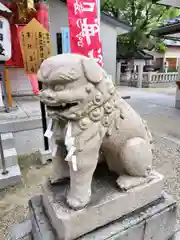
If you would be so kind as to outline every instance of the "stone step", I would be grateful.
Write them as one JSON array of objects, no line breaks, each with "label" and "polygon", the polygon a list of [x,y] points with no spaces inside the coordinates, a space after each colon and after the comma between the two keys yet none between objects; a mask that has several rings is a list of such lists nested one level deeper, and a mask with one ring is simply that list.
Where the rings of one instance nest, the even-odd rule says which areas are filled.
[{"label": "stone step", "polygon": [[[176,221],[176,203],[171,197],[166,194],[164,194],[162,199],[142,208],[137,211],[125,216],[99,228],[76,239],[79,240],[144,240],[179,240],[179,238],[172,239],[171,237],[174,232],[174,228]],[[60,238],[57,237],[56,232],[51,224],[50,220],[45,213],[43,205],[41,196],[36,196],[31,199],[29,203],[30,209],[30,214],[29,218],[23,223],[14,226],[10,228],[9,233],[9,240],[32,240],[30,239],[39,240],[58,240],[60,239],[65,240],[69,240],[73,238],[68,237],[63,239],[63,228],[62,230],[62,234]],[[72,226],[72,228],[77,224],[82,224],[76,219]],[[93,221],[90,217],[87,221]]]},{"label": "stone step", "polygon": [[14,141],[13,134],[11,133],[3,133],[5,134],[1,134],[2,143],[3,149],[10,149],[15,147],[15,142]]},{"label": "stone step", "polygon": [[9,167],[7,168],[8,174],[4,175],[2,173],[1,174],[2,170],[0,170],[0,191],[2,189],[4,189],[10,186],[13,186],[21,182],[21,173],[19,165],[14,165],[16,166]]},{"label": "stone step", "polygon": [[[10,167],[14,166],[18,164],[17,152],[15,148],[12,148],[8,149],[4,149],[4,155],[7,169],[9,167]],[[0,157],[0,170],[2,167],[2,162]]]}]

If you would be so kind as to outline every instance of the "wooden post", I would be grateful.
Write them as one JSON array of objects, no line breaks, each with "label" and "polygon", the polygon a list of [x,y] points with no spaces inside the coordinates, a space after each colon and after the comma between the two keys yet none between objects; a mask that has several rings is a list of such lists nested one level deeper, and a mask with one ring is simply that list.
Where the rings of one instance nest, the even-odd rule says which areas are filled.
[{"label": "wooden post", "polygon": [[4,68],[5,63],[4,61],[0,61],[0,70],[2,78],[2,87],[4,95],[4,104],[5,110],[6,112],[10,112],[10,110],[8,102],[8,98],[6,86],[5,77],[5,70],[4,72],[5,66]]},{"label": "wooden post", "polygon": [[8,103],[10,107],[13,107],[12,98],[12,94],[11,90],[10,81],[8,75],[8,70],[6,69],[4,70],[5,74],[5,80],[7,92]]}]

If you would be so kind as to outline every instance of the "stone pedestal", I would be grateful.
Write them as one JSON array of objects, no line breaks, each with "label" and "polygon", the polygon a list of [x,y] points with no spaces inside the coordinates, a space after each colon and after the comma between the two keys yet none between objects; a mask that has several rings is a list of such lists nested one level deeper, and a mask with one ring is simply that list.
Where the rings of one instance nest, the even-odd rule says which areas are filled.
[{"label": "stone pedestal", "polygon": [[117,64],[116,71],[116,86],[120,86],[121,76],[121,63],[120,60]]},{"label": "stone pedestal", "polygon": [[41,164],[45,165],[46,164],[50,161],[52,161],[52,154],[51,150],[47,150],[39,149],[38,153],[37,154],[38,159],[40,160]]},{"label": "stone pedestal", "polygon": [[175,107],[175,108],[180,109],[180,81],[177,81],[177,85],[176,94]]},{"label": "stone pedestal", "polygon": [[44,188],[43,200],[43,204],[46,212],[52,224],[55,228],[60,239],[75,239],[95,229],[105,225],[148,204],[152,202],[161,197],[162,193],[163,177],[155,172],[154,179],[150,182],[134,188],[125,193],[119,191],[119,190],[116,186],[116,175],[110,175],[103,170],[104,175],[102,175],[97,172],[97,179],[95,174],[95,177],[93,181],[92,188],[92,200],[88,207],[82,210],[76,211],[70,210],[65,203],[65,195],[68,189],[69,184],[66,183],[56,187],[52,187],[49,185]]},{"label": "stone pedestal", "polygon": [[143,63],[139,63],[138,66],[138,77],[137,84],[137,88],[142,88],[143,76],[143,68],[145,64],[144,65],[144,61],[141,62]]},{"label": "stone pedestal", "polygon": [[[171,197],[164,193],[161,198],[160,198],[148,205],[141,208],[110,223],[80,237],[75,240],[144,240],[171,240],[178,239],[176,233],[174,236],[174,229],[176,222],[176,203]],[[38,196],[31,199],[29,203],[30,209],[31,214],[29,219],[22,223],[18,225],[13,226],[10,230],[9,235],[9,240],[64,240],[64,237],[59,238],[56,231],[53,227],[46,213],[45,214],[42,198],[42,196]],[[87,221],[91,221],[91,219],[87,219]],[[78,225],[82,223],[77,222]],[[69,240],[71,238],[65,238]]]},{"label": "stone pedestal", "polygon": [[26,239],[41,240],[71,240],[75,239],[82,240],[116,240],[114,239],[123,240],[168,240],[173,236],[176,219],[176,202],[170,197],[162,192],[163,177],[159,173],[154,173],[154,179],[147,183],[123,193],[117,187],[115,183],[116,176],[100,168],[95,174],[92,186],[92,199],[90,205],[81,210],[75,211],[68,208],[65,201],[65,196],[69,185],[68,181],[54,187],[47,184],[43,187],[44,192],[42,196],[38,196],[31,199],[29,203],[30,209],[30,218],[26,222],[14,227],[11,230],[9,239],[14,240]]}]

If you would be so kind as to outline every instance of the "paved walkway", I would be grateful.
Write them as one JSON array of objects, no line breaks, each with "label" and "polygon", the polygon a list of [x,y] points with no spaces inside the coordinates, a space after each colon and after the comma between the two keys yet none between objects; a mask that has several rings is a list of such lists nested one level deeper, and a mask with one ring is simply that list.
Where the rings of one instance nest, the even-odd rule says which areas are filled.
[{"label": "paved walkway", "polygon": [[180,140],[180,130],[179,126],[180,122],[180,110],[179,110],[174,107],[175,105],[175,89],[173,95],[171,90],[171,94],[168,94],[167,88],[165,93],[154,92],[156,91],[156,89],[152,90],[153,89],[147,90],[140,90],[132,88],[128,89],[123,89],[123,94],[128,94],[131,96],[131,100],[127,100],[130,105],[146,120],[147,120],[148,124],[153,131],[158,133],[160,134],[167,135],[171,137],[176,138]]},{"label": "paved walkway", "polygon": [[4,123],[5,121],[8,122],[19,120],[27,120],[32,118],[36,118],[41,116],[40,111],[40,107],[38,97],[34,96],[30,97],[17,97],[13,99],[13,105],[18,107],[17,108],[17,109],[12,110],[10,113],[7,113],[3,111],[0,112],[0,124]]}]

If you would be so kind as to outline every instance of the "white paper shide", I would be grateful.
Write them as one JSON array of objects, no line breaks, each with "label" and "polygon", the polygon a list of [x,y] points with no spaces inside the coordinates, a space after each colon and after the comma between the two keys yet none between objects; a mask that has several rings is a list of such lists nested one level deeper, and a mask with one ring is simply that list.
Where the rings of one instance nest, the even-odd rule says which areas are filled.
[{"label": "white paper shide", "polygon": [[71,122],[68,122],[67,126],[67,130],[65,138],[65,144],[67,151],[68,152],[66,157],[65,160],[71,162],[72,164],[73,170],[76,171],[77,171],[77,162],[75,153],[76,149],[75,144],[75,139],[76,138],[72,137],[72,127]]}]

